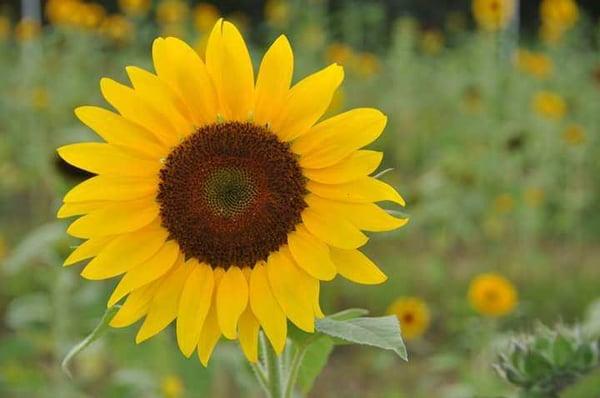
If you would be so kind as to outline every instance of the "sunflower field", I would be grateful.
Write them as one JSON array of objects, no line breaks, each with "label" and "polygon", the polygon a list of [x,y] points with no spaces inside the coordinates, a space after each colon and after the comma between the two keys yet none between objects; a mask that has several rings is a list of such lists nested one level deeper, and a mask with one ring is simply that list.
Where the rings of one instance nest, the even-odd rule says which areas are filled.
[{"label": "sunflower field", "polygon": [[540,0],[535,19],[525,14],[519,0],[474,0],[447,11],[433,24],[392,1],[268,0],[264,2],[201,2],[182,0],[11,0],[0,3],[0,398],[158,397],[539,398],[600,398],[600,22],[595,8],[573,0]]}]

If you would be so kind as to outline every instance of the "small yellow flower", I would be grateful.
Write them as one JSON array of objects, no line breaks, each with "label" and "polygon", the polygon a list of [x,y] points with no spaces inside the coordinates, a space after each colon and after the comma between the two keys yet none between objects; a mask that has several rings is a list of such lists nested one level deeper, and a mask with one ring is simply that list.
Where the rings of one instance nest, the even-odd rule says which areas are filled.
[{"label": "small yellow flower", "polygon": [[521,49],[518,49],[515,54],[515,64],[520,70],[529,74],[539,79],[546,79],[552,74],[553,68],[553,63],[551,59],[544,54]]},{"label": "small yellow flower", "polygon": [[515,205],[513,197],[509,193],[504,193],[497,196],[494,201],[494,210],[498,213],[508,213],[513,210]]},{"label": "small yellow flower", "polygon": [[69,17],[71,18],[69,22],[73,25],[80,28],[91,30],[100,27],[101,24],[105,17],[106,13],[105,9],[100,4],[92,3],[79,3],[79,5],[75,8],[73,14]]},{"label": "small yellow flower", "polygon": [[0,41],[6,40],[10,36],[11,28],[11,24],[9,18],[5,16],[1,15],[0,16]]},{"label": "small yellow flower", "polygon": [[422,50],[426,53],[430,55],[435,55],[439,53],[443,49],[445,41],[443,34],[439,31],[430,29],[423,32],[420,43]]},{"label": "small yellow flower", "polygon": [[507,26],[513,17],[515,9],[515,0],[473,0],[472,5],[472,11],[475,19],[480,28],[483,30],[492,32],[500,30]]},{"label": "small yellow flower", "polygon": [[173,375],[169,375],[164,377],[161,384],[161,388],[164,398],[179,398],[183,396],[184,388],[183,382],[179,376]]},{"label": "small yellow flower", "polygon": [[24,18],[18,22],[15,28],[15,36],[18,40],[23,42],[32,40],[40,35],[41,29],[39,22],[28,18]]},{"label": "small yellow flower", "polygon": [[124,13],[128,15],[135,16],[145,15],[149,11],[151,4],[151,0],[119,0],[118,3],[120,10]]},{"label": "small yellow flower", "polygon": [[285,27],[289,21],[290,13],[290,6],[286,0],[267,0],[265,7],[265,18],[268,23],[276,27]]},{"label": "small yellow flower", "polygon": [[207,3],[200,3],[195,6],[193,13],[194,13],[194,24],[196,28],[199,32],[205,33],[209,31],[214,25],[220,16],[220,12],[215,5]]},{"label": "small yellow flower", "polygon": [[326,60],[330,63],[337,63],[343,66],[349,66],[354,60],[355,55],[353,49],[349,46],[343,43],[337,42],[333,42],[326,50]]},{"label": "small yellow flower", "polygon": [[165,25],[180,24],[185,18],[189,11],[186,3],[180,0],[162,0],[158,5],[156,11],[156,17],[159,23]]},{"label": "small yellow flower", "polygon": [[100,30],[103,35],[113,41],[120,44],[125,43],[131,40],[133,36],[134,31],[134,27],[132,23],[124,16],[119,14],[113,14],[115,15],[108,16],[103,22]]},{"label": "small yellow flower", "polygon": [[363,77],[368,78],[378,74],[381,68],[380,63],[378,58],[375,54],[367,52],[357,54],[355,65],[357,73]]},{"label": "small yellow flower", "polygon": [[538,187],[530,187],[525,190],[524,195],[524,201],[529,207],[533,208],[537,208],[543,203],[545,198],[545,194],[544,190]]},{"label": "small yellow flower", "polygon": [[48,108],[49,98],[48,91],[43,87],[37,87],[32,91],[31,98],[31,103],[34,108],[38,110],[42,110]]},{"label": "small yellow flower", "polygon": [[562,137],[564,141],[568,144],[572,146],[576,146],[581,144],[585,142],[586,136],[583,126],[576,124],[569,124],[563,132]]},{"label": "small yellow flower", "polygon": [[566,30],[575,25],[579,18],[579,11],[577,3],[573,0],[543,0],[540,6],[540,15],[542,20],[542,24],[552,26]]},{"label": "small yellow flower", "polygon": [[478,276],[471,281],[468,292],[468,297],[472,307],[478,312],[484,315],[492,317],[498,317],[506,315],[513,311],[518,302],[518,294],[513,284],[507,279],[499,274],[491,273],[486,273]]},{"label": "small yellow flower", "polygon": [[427,329],[430,323],[430,312],[426,302],[417,297],[400,297],[393,302],[388,308],[387,313],[391,315],[396,315],[399,321],[403,337],[407,340],[414,339],[421,336]]},{"label": "small yellow flower", "polygon": [[77,14],[79,8],[81,4],[79,0],[48,0],[45,6],[45,12],[49,22],[54,25],[67,25],[72,24],[74,15]]},{"label": "small yellow flower", "polygon": [[555,120],[559,120],[563,118],[567,112],[567,104],[563,97],[556,93],[548,91],[541,91],[536,93],[532,101],[532,109],[541,116],[548,119]]}]

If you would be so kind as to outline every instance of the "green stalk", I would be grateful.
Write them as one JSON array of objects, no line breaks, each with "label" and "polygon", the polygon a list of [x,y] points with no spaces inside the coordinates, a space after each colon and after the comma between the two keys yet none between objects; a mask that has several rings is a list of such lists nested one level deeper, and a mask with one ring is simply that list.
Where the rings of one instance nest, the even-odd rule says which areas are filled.
[{"label": "green stalk", "polygon": [[267,388],[270,398],[283,398],[282,377],[282,366],[279,358],[271,346],[266,340],[264,335],[261,335],[261,346],[266,364],[267,376]]},{"label": "green stalk", "polygon": [[294,388],[295,387],[299,371],[306,352],[306,345],[298,346],[291,361],[287,380],[284,394],[284,398],[293,398]]}]

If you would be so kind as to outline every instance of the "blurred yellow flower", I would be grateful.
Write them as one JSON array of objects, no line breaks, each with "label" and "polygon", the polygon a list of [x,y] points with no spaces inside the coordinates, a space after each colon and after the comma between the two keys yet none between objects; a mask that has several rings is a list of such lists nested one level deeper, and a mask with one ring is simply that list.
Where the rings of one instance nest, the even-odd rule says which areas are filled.
[{"label": "blurred yellow flower", "polygon": [[576,124],[569,124],[565,129],[562,134],[563,140],[568,144],[572,146],[576,146],[581,144],[585,142],[586,135],[583,126]]},{"label": "blurred yellow flower", "polygon": [[78,12],[81,2],[78,0],[48,0],[45,6],[45,12],[49,22],[54,25],[68,25],[73,23],[74,17]]},{"label": "blurred yellow flower", "polygon": [[165,25],[179,24],[185,19],[189,12],[188,8],[187,3],[181,0],[162,0],[158,5],[156,11],[156,17],[159,23]]},{"label": "blurred yellow flower", "polygon": [[552,26],[566,30],[575,25],[579,18],[579,10],[576,1],[572,0],[543,0],[540,5],[540,13],[542,24]]},{"label": "blurred yellow flower", "polygon": [[179,376],[175,375],[169,375],[164,377],[161,383],[161,388],[164,398],[179,398],[183,396],[184,388],[183,382]]},{"label": "blurred yellow flower", "polygon": [[135,16],[145,15],[149,11],[151,4],[151,0],[119,0],[118,3],[120,10],[124,13],[128,15]]},{"label": "blurred yellow flower", "polygon": [[357,73],[361,76],[366,78],[371,77],[379,73],[381,67],[379,59],[374,53],[364,52],[357,55],[355,59],[355,66]]},{"label": "blurred yellow flower", "polygon": [[399,320],[401,332],[404,339],[409,340],[419,337],[426,331],[430,323],[430,312],[428,306],[421,298],[415,297],[400,297],[393,302],[388,308],[387,313],[391,315],[395,315]]},{"label": "blurred yellow flower", "polygon": [[1,15],[0,16],[0,40],[5,40],[10,36],[11,28],[11,24],[9,18],[5,16]]},{"label": "blurred yellow flower", "polygon": [[39,22],[28,18],[24,18],[19,21],[15,27],[15,37],[20,41],[30,41],[40,35],[41,29]]},{"label": "blurred yellow flower", "polygon": [[559,120],[563,118],[567,112],[567,105],[563,97],[556,93],[549,91],[541,91],[536,93],[532,101],[532,107],[534,111],[544,118],[555,120]]},{"label": "blurred yellow flower", "polygon": [[545,194],[544,190],[538,187],[530,187],[525,190],[524,195],[524,201],[529,207],[533,208],[537,208],[543,203],[545,198]]},{"label": "blurred yellow flower", "polygon": [[326,58],[327,62],[332,63],[337,63],[343,66],[349,66],[354,61],[355,55],[353,49],[349,46],[343,43],[337,42],[332,42],[326,50]]},{"label": "blurred yellow flower", "polygon": [[506,315],[513,311],[518,302],[518,294],[513,284],[507,279],[499,274],[491,273],[486,273],[478,276],[471,281],[468,292],[468,296],[471,306],[478,312],[484,315],[494,317],[498,317]]},{"label": "blurred yellow flower", "polygon": [[99,27],[105,17],[106,13],[105,9],[100,4],[92,3],[83,3],[81,2],[76,5],[69,17],[69,23],[77,27],[85,29],[94,29]]},{"label": "blurred yellow flower", "polygon": [[308,23],[302,29],[300,35],[300,45],[307,49],[320,50],[323,46],[326,40],[326,36],[324,30],[319,24],[315,23]]},{"label": "blurred yellow flower", "polygon": [[473,0],[472,5],[472,13],[479,27],[483,30],[492,32],[500,30],[507,26],[513,18],[515,9],[515,0]]},{"label": "blurred yellow flower", "polygon": [[113,41],[120,44],[125,43],[132,40],[134,33],[134,26],[127,18],[119,14],[115,14],[107,17],[103,22],[100,29],[101,32],[104,36]]},{"label": "blurred yellow flower", "polygon": [[267,0],[264,12],[266,21],[270,24],[276,27],[281,28],[286,26],[289,20],[290,14],[290,8],[289,4],[287,0]]},{"label": "blurred yellow flower", "polygon": [[494,200],[494,210],[498,213],[508,213],[513,210],[515,205],[513,197],[509,193],[504,193],[497,196]]},{"label": "blurred yellow flower", "polygon": [[31,96],[31,104],[34,108],[38,110],[42,110],[47,108],[49,103],[49,95],[47,90],[43,87],[37,87],[32,91]]},{"label": "blurred yellow flower", "polygon": [[443,34],[437,30],[429,29],[424,31],[421,37],[420,44],[422,50],[426,53],[430,55],[435,55],[439,53],[443,49],[445,41]]},{"label": "blurred yellow flower", "polygon": [[546,79],[552,74],[553,68],[553,63],[551,59],[544,54],[523,49],[520,49],[515,52],[515,64],[520,70],[540,79]]},{"label": "blurred yellow flower", "polygon": [[197,30],[202,33],[208,32],[214,25],[220,16],[220,13],[217,7],[212,4],[206,3],[198,3],[194,8],[193,15],[194,13],[194,25]]}]

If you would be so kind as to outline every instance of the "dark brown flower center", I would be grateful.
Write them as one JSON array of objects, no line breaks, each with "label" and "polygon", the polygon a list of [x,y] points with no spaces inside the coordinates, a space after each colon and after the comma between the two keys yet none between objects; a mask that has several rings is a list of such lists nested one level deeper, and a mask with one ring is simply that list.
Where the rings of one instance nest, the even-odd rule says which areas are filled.
[{"label": "dark brown flower center", "polygon": [[289,149],[289,145],[281,142],[267,128],[249,123],[227,122],[204,126],[188,137],[169,154],[161,171],[158,196],[162,224],[178,243],[187,258],[193,257],[214,267],[253,266],[256,262],[267,259],[268,255],[287,242],[287,236],[301,220],[300,215],[305,206],[305,180],[295,156]]}]

